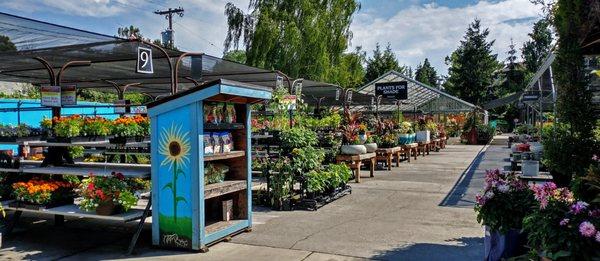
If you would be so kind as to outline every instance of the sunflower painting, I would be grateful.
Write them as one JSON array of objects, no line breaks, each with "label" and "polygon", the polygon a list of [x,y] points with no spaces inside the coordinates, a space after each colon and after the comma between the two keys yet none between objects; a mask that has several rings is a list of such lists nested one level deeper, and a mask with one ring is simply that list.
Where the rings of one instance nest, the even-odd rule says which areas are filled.
[{"label": "sunflower painting", "polygon": [[168,190],[172,193],[173,205],[173,222],[177,224],[177,207],[180,202],[184,203],[188,203],[185,197],[179,196],[177,192],[177,181],[179,177],[186,175],[184,170],[190,162],[190,149],[189,132],[183,130],[182,126],[172,123],[171,127],[162,129],[160,135],[158,150],[159,154],[165,158],[161,162],[160,166],[168,166],[168,170],[172,173],[171,181],[163,186],[161,190]]}]

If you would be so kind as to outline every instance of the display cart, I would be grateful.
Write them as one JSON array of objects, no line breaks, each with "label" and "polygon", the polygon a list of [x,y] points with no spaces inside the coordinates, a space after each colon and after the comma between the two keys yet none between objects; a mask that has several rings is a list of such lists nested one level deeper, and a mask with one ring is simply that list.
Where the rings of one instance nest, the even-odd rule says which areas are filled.
[{"label": "display cart", "polygon": [[[148,114],[151,119],[151,139],[152,207],[154,211],[152,218],[152,234],[153,244],[160,247],[208,251],[207,246],[244,230],[250,230],[252,224],[251,179],[251,120],[250,113],[252,104],[271,98],[272,89],[264,87],[225,80],[217,80],[203,84],[152,103],[148,105]],[[227,124],[219,123],[205,124],[205,120],[210,114],[209,105],[215,107],[214,103],[231,103],[235,109],[235,121]],[[214,132],[230,132],[233,142],[233,149],[227,152],[204,153],[209,144],[204,139]],[[228,166],[229,170],[223,182],[205,185],[205,166],[217,163]],[[212,117],[210,122],[216,121]]]}]

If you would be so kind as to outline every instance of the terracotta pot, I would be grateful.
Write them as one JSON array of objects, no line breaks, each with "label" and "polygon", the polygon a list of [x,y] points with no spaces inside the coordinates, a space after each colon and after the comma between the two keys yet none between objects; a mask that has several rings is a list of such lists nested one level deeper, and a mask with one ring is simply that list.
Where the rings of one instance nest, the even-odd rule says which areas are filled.
[{"label": "terracotta pot", "polygon": [[99,203],[98,206],[95,211],[97,215],[109,216],[117,213],[118,208],[117,207],[112,200],[110,200],[108,201]]}]

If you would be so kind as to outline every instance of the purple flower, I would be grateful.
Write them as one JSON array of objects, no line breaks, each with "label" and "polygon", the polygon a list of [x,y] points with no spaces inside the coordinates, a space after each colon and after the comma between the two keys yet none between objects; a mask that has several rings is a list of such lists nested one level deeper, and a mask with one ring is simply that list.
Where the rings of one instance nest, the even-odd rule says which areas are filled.
[{"label": "purple flower", "polygon": [[578,201],[570,207],[570,211],[575,214],[577,214],[581,213],[585,210],[586,210],[589,205],[588,203],[582,201]]},{"label": "purple flower", "polygon": [[591,223],[587,221],[583,221],[579,226],[579,231],[583,237],[591,237],[595,236],[596,232],[596,230],[595,226]]},{"label": "purple flower", "polygon": [[559,226],[566,226],[569,222],[570,220],[567,218],[565,218],[561,220],[559,224],[561,225]]},{"label": "purple flower", "polygon": [[600,209],[596,209],[594,210],[590,210],[589,212],[589,216],[593,218],[595,218],[600,217]]},{"label": "purple flower", "polygon": [[598,231],[595,236],[595,238],[596,242],[600,243],[600,231]]}]

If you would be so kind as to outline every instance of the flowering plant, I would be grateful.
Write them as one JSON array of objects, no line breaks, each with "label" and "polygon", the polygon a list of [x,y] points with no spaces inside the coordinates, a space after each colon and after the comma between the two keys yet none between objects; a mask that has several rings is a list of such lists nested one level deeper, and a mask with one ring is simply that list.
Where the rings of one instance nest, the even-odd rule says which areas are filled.
[{"label": "flowering plant", "polygon": [[82,209],[88,211],[94,211],[99,205],[111,202],[116,205],[121,207],[125,211],[136,205],[138,200],[130,190],[124,176],[120,173],[115,173],[113,172],[111,176],[105,177],[100,177],[92,175],[82,181],[80,185],[80,193],[83,198],[79,206]]},{"label": "flowering plant", "polygon": [[392,133],[386,133],[388,134],[380,135],[376,136],[374,139],[375,143],[376,143],[382,148],[392,148],[396,146],[397,144],[397,136]]},{"label": "flowering plant", "polygon": [[69,137],[75,137],[80,135],[81,130],[83,126],[83,119],[78,115],[71,115],[73,116],[59,117],[53,117],[52,122],[53,120],[53,132],[55,136],[68,138]]},{"label": "flowering plant", "polygon": [[413,133],[413,130],[412,123],[408,121],[403,121],[400,125],[399,129],[399,133],[402,134],[409,134]]},{"label": "flowering plant", "polygon": [[111,124],[110,121],[102,117],[97,116],[95,117],[87,117],[83,119],[84,123],[82,129],[83,136],[105,136],[109,134],[110,132],[110,128]]},{"label": "flowering plant", "polygon": [[361,123],[361,124],[358,125],[358,133],[362,135],[362,134],[366,134],[368,130],[367,125]]},{"label": "flowering plant", "polygon": [[497,231],[505,233],[512,229],[521,229],[523,218],[530,213],[535,205],[533,192],[529,190],[526,183],[518,179],[514,173],[503,173],[497,170],[487,170],[485,177],[485,187],[481,194],[476,195],[476,201],[475,210],[477,213],[477,221],[482,224],[490,227],[491,231]]},{"label": "flowering plant", "polygon": [[25,124],[20,124],[16,126],[0,124],[0,137],[26,137],[30,136],[41,135],[41,129],[37,128],[33,128]]},{"label": "flowering plant", "polygon": [[73,184],[63,181],[45,180],[33,179],[26,182],[17,182],[12,185],[14,190],[13,192],[17,200],[31,203],[44,205],[61,200],[66,198],[73,197]]},{"label": "flowering plant", "polygon": [[149,122],[148,118],[137,115],[132,117],[125,116],[118,118],[114,120],[111,129],[111,134],[120,137],[124,137],[147,136],[149,133]]},{"label": "flowering plant", "polygon": [[528,234],[528,243],[538,251],[540,255],[556,260],[556,259],[563,258],[571,260],[590,260],[594,257],[600,256],[600,233],[598,230],[600,227],[600,209],[592,207],[586,202],[576,200],[572,192],[565,188],[559,188],[553,183],[546,183],[543,185],[531,186],[536,198],[539,203],[539,207],[534,210],[531,214],[524,219],[523,224],[523,228]]}]

